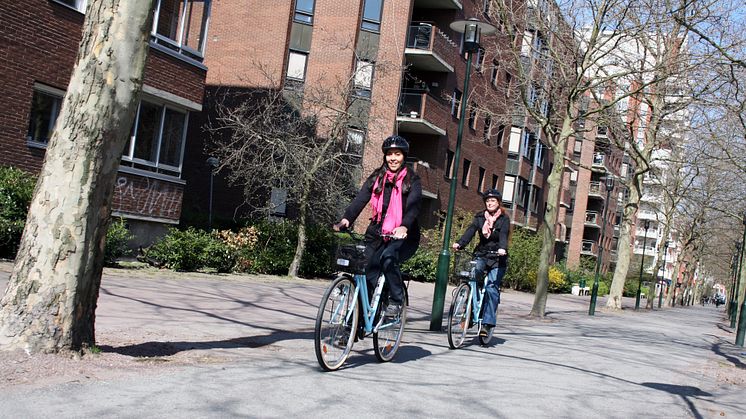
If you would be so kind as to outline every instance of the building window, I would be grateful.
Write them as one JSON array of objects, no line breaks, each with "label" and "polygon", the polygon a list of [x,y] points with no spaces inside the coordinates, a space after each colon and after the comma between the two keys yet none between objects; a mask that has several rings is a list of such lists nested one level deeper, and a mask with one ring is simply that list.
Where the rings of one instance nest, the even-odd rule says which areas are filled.
[{"label": "building window", "polygon": [[484,67],[485,55],[485,51],[483,48],[479,47],[477,52],[476,67],[476,71],[481,74]]},{"label": "building window", "polygon": [[475,130],[476,128],[477,121],[478,117],[478,106],[476,103],[472,102],[469,111],[469,117],[468,122],[470,129]]},{"label": "building window", "polygon": [[308,24],[313,24],[313,15],[315,0],[296,0],[294,16],[294,21],[301,23]]},{"label": "building window", "polygon": [[287,74],[287,78],[294,80],[301,81],[305,81],[306,67],[308,54],[304,52],[296,51],[289,51]]},{"label": "building window", "polygon": [[483,167],[479,167],[478,178],[478,185],[477,190],[481,193],[484,189],[484,183],[486,171]]},{"label": "building window", "polygon": [[454,152],[447,150],[446,161],[445,177],[450,179],[452,177],[453,173]]},{"label": "building window", "polygon": [[532,190],[532,194],[530,206],[530,210],[535,213],[539,212],[538,211],[538,204],[540,200],[539,197],[541,190],[536,186],[531,186]]},{"label": "building window", "polygon": [[211,0],[157,0],[154,12],[152,35],[152,41],[156,44],[175,51],[187,57],[201,61],[204,55],[208,23],[210,14]]},{"label": "building window", "polygon": [[62,103],[62,99],[64,95],[64,91],[45,86],[37,85],[34,89],[31,106],[27,139],[29,146],[46,147],[53,132],[54,128]]},{"label": "building window", "polygon": [[354,155],[361,156],[362,154],[365,137],[365,132],[362,130],[353,128],[349,128],[347,133],[347,137],[345,145],[345,150],[346,152]]},{"label": "building window", "polygon": [[380,32],[382,12],[383,0],[364,0],[364,5],[361,29],[377,33]]},{"label": "building window", "polygon": [[492,126],[491,115],[487,114],[484,119],[483,136],[483,140],[485,144],[489,145],[491,140],[491,124]]},{"label": "building window", "polygon": [[496,144],[498,148],[502,148],[503,146],[503,140],[505,132],[505,126],[501,124],[498,128],[496,136]]},{"label": "building window", "polygon": [[451,103],[451,115],[457,119],[461,118],[460,117],[462,100],[461,102],[462,92],[458,89],[454,89],[454,91]]},{"label": "building window", "polygon": [[520,151],[520,144],[522,132],[522,128],[514,126],[511,129],[510,135],[508,152],[517,156]]},{"label": "building window", "polygon": [[357,60],[354,78],[354,85],[356,92],[359,96],[370,97],[370,92],[372,85],[374,64],[365,60]]},{"label": "building window", "polygon": [[513,201],[514,192],[515,188],[515,180],[516,180],[515,176],[505,175],[502,196],[503,201],[509,202]]},{"label": "building window", "polygon": [[467,159],[464,159],[464,164],[462,172],[462,183],[461,181],[462,186],[467,187],[469,186],[469,181],[471,161]]},{"label": "building window", "polygon": [[491,84],[496,87],[498,84],[499,65],[497,60],[493,60],[492,64],[493,64],[490,77]]},{"label": "building window", "polygon": [[60,3],[79,11],[84,14],[87,4],[87,0],[54,0],[55,2]]},{"label": "building window", "polygon": [[492,180],[492,189],[497,189],[498,183],[498,179],[499,181],[498,175],[494,175],[493,173]]},{"label": "building window", "polygon": [[188,113],[171,107],[149,102],[142,100],[138,108],[130,139],[124,150],[123,162],[131,163],[131,166],[178,176],[181,171],[184,145],[188,120]]}]

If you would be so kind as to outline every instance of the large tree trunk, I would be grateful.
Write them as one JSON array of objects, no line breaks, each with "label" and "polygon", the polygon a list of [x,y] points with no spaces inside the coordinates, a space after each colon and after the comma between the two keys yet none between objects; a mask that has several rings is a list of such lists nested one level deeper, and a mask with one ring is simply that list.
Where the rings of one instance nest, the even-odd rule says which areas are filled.
[{"label": "large tree trunk", "polygon": [[545,317],[548,292],[549,274],[549,268],[554,249],[555,237],[554,229],[557,224],[559,195],[561,188],[562,173],[564,169],[564,163],[563,158],[565,154],[568,137],[572,131],[570,118],[565,118],[558,143],[552,149],[556,160],[547,180],[548,189],[547,204],[541,229],[542,233],[542,244],[537,272],[537,282],[535,296],[530,315],[536,317]]},{"label": "large tree trunk", "polygon": [[115,178],[124,146],[131,128],[139,92],[141,88],[152,16],[152,0],[92,0],[88,7],[77,60],[58,120],[47,150],[45,160],[30,208],[18,255],[5,293],[0,303],[0,349],[22,348],[30,353],[81,349],[95,344],[94,320],[103,264],[103,251]]},{"label": "large tree trunk", "polygon": [[629,199],[625,206],[621,223],[617,249],[618,248],[617,261],[606,305],[608,309],[618,310],[622,308],[621,304],[624,286],[628,272],[632,255],[631,244],[631,239],[634,223],[634,219],[639,207],[641,185],[642,183],[642,174],[636,174],[634,180],[634,187],[630,188]]}]

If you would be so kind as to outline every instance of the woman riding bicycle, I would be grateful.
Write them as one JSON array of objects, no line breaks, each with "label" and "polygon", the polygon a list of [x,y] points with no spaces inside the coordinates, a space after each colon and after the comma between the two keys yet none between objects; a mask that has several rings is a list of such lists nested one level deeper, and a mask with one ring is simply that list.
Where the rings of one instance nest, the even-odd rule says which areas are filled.
[{"label": "woman riding bicycle", "polygon": [[[365,270],[369,289],[373,289],[382,272],[389,287],[389,302],[383,315],[393,317],[398,315],[404,300],[403,282],[401,277],[400,264],[410,258],[418,248],[420,237],[420,230],[417,220],[422,192],[420,177],[405,165],[404,161],[409,151],[409,144],[404,138],[394,135],[385,139],[382,145],[384,155],[383,164],[368,177],[354,199],[347,208],[341,221],[335,225],[335,230],[348,228],[356,219],[367,204],[371,204],[372,216],[365,235],[367,265]],[[386,236],[393,236],[397,240],[392,240]]]},{"label": "woman riding bicycle", "polygon": [[452,247],[456,250],[464,248],[472,239],[475,233],[479,231],[479,242],[474,250],[477,258],[476,273],[477,280],[481,281],[486,273],[487,279],[483,312],[483,326],[480,335],[487,336],[491,328],[495,326],[497,306],[500,300],[500,285],[507,268],[508,256],[507,251],[511,224],[508,214],[501,206],[501,193],[493,188],[483,194],[486,210],[475,215],[473,220],[461,237]]}]

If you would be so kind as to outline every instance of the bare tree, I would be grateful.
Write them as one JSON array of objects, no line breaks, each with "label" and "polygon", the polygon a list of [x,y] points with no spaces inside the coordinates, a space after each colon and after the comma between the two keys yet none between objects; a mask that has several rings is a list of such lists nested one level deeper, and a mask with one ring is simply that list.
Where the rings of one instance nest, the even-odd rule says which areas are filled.
[{"label": "bare tree", "polygon": [[5,293],[0,303],[0,347],[7,349],[21,348],[30,353],[83,349],[95,343],[94,320],[103,264],[103,252],[115,179],[124,146],[131,128],[142,83],[152,17],[152,0],[91,0],[88,5],[77,59],[55,130],[47,148],[45,159],[30,208],[18,255]]},{"label": "bare tree", "polygon": [[[243,186],[245,201],[253,210],[254,215],[271,216],[279,204],[297,208],[298,230],[296,250],[288,274],[297,277],[307,240],[307,227],[311,222],[329,223],[336,218],[342,205],[347,202],[359,178],[360,153],[364,145],[361,131],[356,135],[350,132],[350,122],[359,117],[355,112],[357,99],[351,92],[348,84],[343,83],[333,89],[328,87],[306,88],[302,96],[302,105],[296,94],[278,87],[242,92],[230,92],[219,96],[216,103],[217,115],[210,127],[211,137],[210,153],[218,158],[231,183]],[[281,196],[280,200],[268,199],[273,191]]]}]

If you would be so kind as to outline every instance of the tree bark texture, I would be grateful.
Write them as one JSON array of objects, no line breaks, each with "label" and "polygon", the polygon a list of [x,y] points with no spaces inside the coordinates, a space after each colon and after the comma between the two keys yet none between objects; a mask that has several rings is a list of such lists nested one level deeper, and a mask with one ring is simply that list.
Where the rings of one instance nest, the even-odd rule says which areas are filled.
[{"label": "tree bark texture", "polygon": [[124,145],[129,135],[142,84],[152,17],[152,0],[94,0],[89,2],[77,59],[55,130],[47,148],[45,159],[29,211],[17,258],[4,295],[0,303],[0,349],[22,348],[29,353],[82,349],[95,343],[94,321],[103,265],[103,248],[109,220],[113,188]]},{"label": "tree bark texture", "polygon": [[[618,242],[617,265],[616,265],[606,304],[606,308],[617,310],[622,308],[621,304],[624,286],[628,272],[632,255],[631,240],[632,231],[635,224],[634,218],[639,209],[640,193],[642,185],[643,173],[635,174],[633,181],[633,187],[629,189],[630,192],[628,201],[625,205],[622,218],[620,225],[620,231]],[[640,263],[644,263],[643,259]]]},{"label": "tree bark texture", "polygon": [[555,242],[555,227],[557,222],[559,197],[561,186],[562,174],[565,166],[562,160],[565,155],[568,139],[572,131],[572,120],[566,116],[563,123],[563,127],[558,142],[552,148],[556,161],[547,179],[548,191],[546,208],[542,225],[542,244],[537,272],[537,282],[535,296],[530,315],[536,317],[544,317],[546,310],[546,305],[548,293],[549,275],[549,269]]}]

